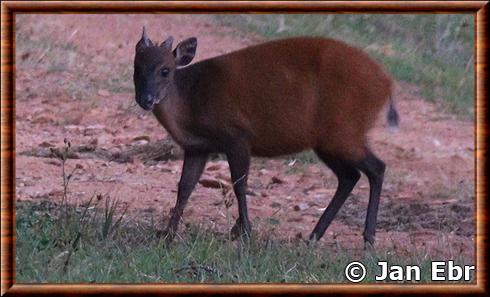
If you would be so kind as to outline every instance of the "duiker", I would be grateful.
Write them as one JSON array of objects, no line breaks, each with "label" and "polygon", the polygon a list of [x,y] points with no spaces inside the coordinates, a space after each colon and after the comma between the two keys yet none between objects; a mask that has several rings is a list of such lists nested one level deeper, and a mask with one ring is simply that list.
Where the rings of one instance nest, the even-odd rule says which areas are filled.
[{"label": "duiker", "polygon": [[172,240],[189,197],[200,177],[210,153],[225,153],[229,164],[234,192],[238,201],[239,217],[231,231],[233,236],[250,234],[251,226],[247,212],[246,194],[247,180],[251,156],[266,156],[270,157],[299,152],[311,148],[326,165],[334,172],[338,179],[337,191],[310,236],[310,240],[320,239],[359,179],[361,171],[368,177],[370,188],[369,200],[364,233],[364,241],[374,243],[377,213],[385,168],[385,164],[372,153],[366,141],[366,136],[384,105],[389,103],[387,120],[390,126],[398,125],[398,115],[391,100],[392,80],[388,74],[364,52],[337,40],[307,37],[287,39],[263,43],[187,66],[193,59],[197,49],[197,39],[193,37],[182,41],[172,50],[172,36],[159,44],[151,42],[143,27],[143,34],[136,46],[134,65],[134,82],[137,103],[145,110],[152,110],[157,119],[185,151],[182,174],[178,187],[177,201],[165,233],[167,240]]}]

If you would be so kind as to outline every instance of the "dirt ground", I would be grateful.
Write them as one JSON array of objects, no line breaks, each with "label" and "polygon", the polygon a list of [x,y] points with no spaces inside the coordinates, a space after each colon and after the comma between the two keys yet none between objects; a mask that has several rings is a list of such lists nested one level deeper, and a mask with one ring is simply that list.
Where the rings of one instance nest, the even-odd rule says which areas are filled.
[{"label": "dirt ground", "polygon": [[[167,134],[150,113],[146,113],[135,106],[131,86],[134,47],[140,36],[142,25],[146,25],[151,37],[160,42],[172,34],[177,41],[192,36],[198,37],[197,61],[260,42],[261,38],[220,26],[206,15],[41,15],[17,16],[16,121],[16,181],[17,199],[60,201],[62,196],[61,162],[49,154],[50,147],[61,147],[65,138],[71,141],[73,154],[66,164],[68,173],[75,169],[69,188],[70,203],[81,204],[96,193],[109,195],[129,204],[130,216],[137,220],[166,220],[176,198],[176,190],[182,166],[181,153],[168,138]],[[474,256],[475,225],[474,202],[474,123],[443,112],[435,105],[420,99],[417,86],[397,82],[395,97],[401,118],[401,128],[394,133],[388,131],[382,114],[378,124],[370,133],[372,149],[388,164],[378,219],[377,246],[412,252],[417,248],[443,259],[461,256],[470,259]],[[290,157],[274,159],[253,159],[249,180],[250,194],[248,198],[250,216],[257,232],[271,232],[280,237],[307,237],[334,193],[337,182],[333,174],[320,163],[303,163]],[[234,201],[234,197],[228,189],[229,175],[227,162],[216,158],[211,160],[184,213],[184,221],[195,223],[223,232],[229,232],[237,214],[236,203],[227,209],[224,200]],[[353,249],[363,249],[362,234],[369,191],[367,179],[363,177],[321,241],[327,246],[337,244]],[[48,44],[62,45],[61,53],[56,49]],[[126,88],[116,87],[118,78]],[[215,183],[224,180],[222,189]]]}]

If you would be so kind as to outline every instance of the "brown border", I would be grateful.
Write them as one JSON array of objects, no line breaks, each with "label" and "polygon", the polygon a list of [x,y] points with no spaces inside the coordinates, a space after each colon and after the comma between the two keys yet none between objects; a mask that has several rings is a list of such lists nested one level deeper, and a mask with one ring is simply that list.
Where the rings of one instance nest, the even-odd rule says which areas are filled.
[{"label": "brown border", "polygon": [[[1,5],[1,169],[1,294],[16,295],[34,294],[38,295],[65,294],[75,295],[84,294],[188,294],[192,293],[219,294],[241,293],[252,294],[266,293],[277,294],[362,293],[379,294],[396,293],[400,294],[429,293],[451,295],[464,293],[489,294],[486,263],[488,250],[486,226],[488,222],[487,182],[485,177],[487,150],[485,141],[488,136],[486,121],[487,105],[487,69],[488,45],[486,36],[488,23],[488,1],[363,1],[359,2],[337,1],[311,1],[307,2],[295,1],[171,1],[167,2],[147,1],[143,2],[51,1],[42,2],[26,1],[3,1]],[[49,13],[47,12],[66,13],[154,13],[175,12],[198,13],[216,12],[229,13],[285,12],[292,13],[348,12],[415,13],[474,13],[476,25],[476,120],[476,145],[475,162],[476,174],[477,236],[477,279],[475,285],[443,285],[431,284],[427,285],[365,284],[360,285],[338,284],[314,284],[310,285],[290,284],[242,284],[238,285],[224,284],[138,284],[134,285],[100,284],[76,284],[72,285],[54,284],[15,284],[14,250],[15,238],[14,228],[15,214],[14,209],[15,171],[15,137],[14,63],[13,56],[15,49],[13,29],[15,13]]]}]

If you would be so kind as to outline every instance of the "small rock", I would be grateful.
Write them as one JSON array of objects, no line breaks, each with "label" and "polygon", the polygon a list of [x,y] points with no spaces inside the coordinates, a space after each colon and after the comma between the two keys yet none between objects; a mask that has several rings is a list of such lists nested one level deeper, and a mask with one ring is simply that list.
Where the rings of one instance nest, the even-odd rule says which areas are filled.
[{"label": "small rock", "polygon": [[264,175],[268,173],[268,170],[266,169],[262,169],[259,171],[259,175]]},{"label": "small rock", "polygon": [[201,185],[207,188],[214,188],[221,189],[225,188],[227,189],[231,188],[231,185],[224,181],[219,179],[213,179],[209,178],[211,179],[201,179],[199,182]]},{"label": "small rock", "polygon": [[271,179],[271,183],[274,184],[281,184],[285,182],[279,178],[275,176],[274,175]]},{"label": "small rock", "polygon": [[281,207],[281,204],[277,202],[274,202],[270,204],[270,207],[274,208],[278,208]]},{"label": "small rock", "polygon": [[105,128],[105,125],[99,124],[95,124],[93,125],[89,125],[85,128],[87,129],[96,130],[101,130]]},{"label": "small rock", "polygon": [[102,89],[98,91],[98,94],[101,96],[106,97],[110,96],[110,92],[107,90]]},{"label": "small rock", "polygon": [[138,141],[143,140],[147,142],[150,142],[150,137],[146,135],[141,135],[143,136],[138,136],[133,138],[134,141]]},{"label": "small rock", "polygon": [[295,205],[293,209],[296,211],[303,211],[309,208],[308,204],[304,203],[299,203],[301,204]]},{"label": "small rock", "polygon": [[134,146],[139,146],[148,144],[148,141],[141,139],[143,140],[133,141],[132,144]]},{"label": "small rock", "polygon": [[27,51],[25,52],[21,55],[21,59],[23,60],[27,60],[25,59],[29,58],[30,54],[31,53]]},{"label": "small rock", "polygon": [[39,144],[39,147],[46,147],[44,148],[50,147],[54,147],[54,145],[50,143],[45,141],[46,142],[41,142],[43,143]]}]

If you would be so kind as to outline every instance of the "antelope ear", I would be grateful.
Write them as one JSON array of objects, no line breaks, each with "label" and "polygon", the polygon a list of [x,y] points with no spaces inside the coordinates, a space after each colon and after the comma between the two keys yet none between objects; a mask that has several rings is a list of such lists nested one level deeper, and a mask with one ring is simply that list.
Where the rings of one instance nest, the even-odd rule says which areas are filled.
[{"label": "antelope ear", "polygon": [[175,39],[171,36],[169,37],[164,41],[160,44],[160,47],[162,47],[168,50],[171,50],[172,49],[172,45],[174,40]]},{"label": "antelope ear", "polygon": [[138,42],[136,46],[136,50],[138,51],[142,49],[153,45],[152,41],[148,38],[148,36],[146,32],[145,26],[143,26],[143,30],[141,39]]},{"label": "antelope ear", "polygon": [[197,40],[195,37],[191,37],[179,43],[175,49],[174,49],[173,53],[176,59],[176,65],[179,66],[184,66],[190,63],[194,57],[196,52],[197,44]]}]

